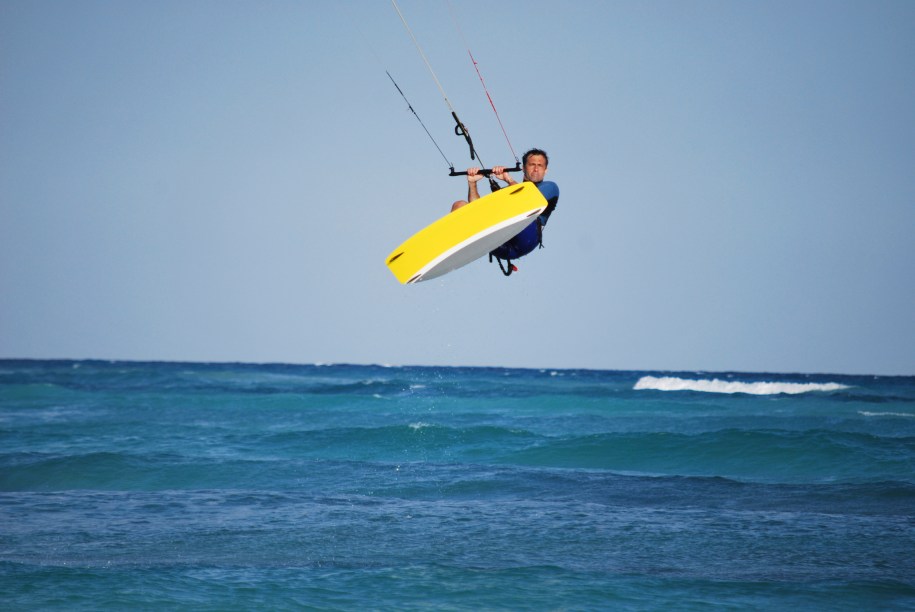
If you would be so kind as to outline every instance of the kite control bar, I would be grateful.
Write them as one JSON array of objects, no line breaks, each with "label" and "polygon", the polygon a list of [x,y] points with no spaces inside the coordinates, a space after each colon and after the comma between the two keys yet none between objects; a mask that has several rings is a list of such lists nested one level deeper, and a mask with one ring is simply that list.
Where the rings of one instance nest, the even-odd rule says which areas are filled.
[{"label": "kite control bar", "polygon": [[[520,162],[516,162],[516,166],[512,168],[506,168],[504,172],[519,172],[522,170]],[[455,171],[452,166],[449,176],[464,176],[469,173],[466,171]],[[490,169],[480,169],[478,174],[485,177],[490,177],[494,170]]]}]

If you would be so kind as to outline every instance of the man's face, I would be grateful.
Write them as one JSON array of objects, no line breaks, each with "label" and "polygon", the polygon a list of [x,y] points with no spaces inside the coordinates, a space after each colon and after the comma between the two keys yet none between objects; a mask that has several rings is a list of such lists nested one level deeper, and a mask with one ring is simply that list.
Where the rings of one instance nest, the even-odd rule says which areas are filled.
[{"label": "man's face", "polygon": [[537,183],[541,182],[543,180],[547,170],[547,162],[545,157],[541,155],[531,154],[528,158],[524,166],[524,171],[525,179]]}]

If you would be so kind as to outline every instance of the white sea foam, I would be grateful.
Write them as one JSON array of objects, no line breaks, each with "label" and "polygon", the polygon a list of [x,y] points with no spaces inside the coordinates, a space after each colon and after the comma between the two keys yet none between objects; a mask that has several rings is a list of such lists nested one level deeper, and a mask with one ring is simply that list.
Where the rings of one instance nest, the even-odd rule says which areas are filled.
[{"label": "white sea foam", "polygon": [[915,418],[915,413],[895,412],[881,412],[859,411],[859,414],[863,416],[874,417],[892,417],[911,418]]},{"label": "white sea foam", "polygon": [[828,392],[848,389],[846,385],[835,383],[750,382],[724,381],[718,379],[708,380],[693,380],[674,377],[662,377],[644,376],[634,386],[634,390],[683,391],[690,391],[731,394],[740,393],[756,395],[797,394],[819,391]]}]

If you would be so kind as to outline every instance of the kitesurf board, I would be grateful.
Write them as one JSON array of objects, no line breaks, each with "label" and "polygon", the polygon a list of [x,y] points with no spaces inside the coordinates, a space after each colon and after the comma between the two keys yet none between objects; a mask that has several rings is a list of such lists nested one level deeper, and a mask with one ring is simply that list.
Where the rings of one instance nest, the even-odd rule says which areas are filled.
[{"label": "kitesurf board", "polygon": [[446,215],[410,237],[389,255],[386,261],[391,271],[402,284],[410,284],[438,277],[467,264],[487,254],[515,236],[536,219],[547,207],[548,203],[535,184],[530,182],[523,182],[482,197]]}]

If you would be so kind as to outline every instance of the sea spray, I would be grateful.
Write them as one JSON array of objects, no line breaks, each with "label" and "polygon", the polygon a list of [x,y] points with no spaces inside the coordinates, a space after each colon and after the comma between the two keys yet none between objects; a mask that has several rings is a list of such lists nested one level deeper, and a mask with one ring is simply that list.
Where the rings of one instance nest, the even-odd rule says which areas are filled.
[{"label": "sea spray", "polygon": [[699,379],[700,380],[685,379],[674,377],[664,377],[644,376],[636,382],[633,388],[637,390],[682,391],[691,391],[713,393],[735,394],[739,393],[757,395],[798,394],[816,392],[830,392],[848,389],[846,385],[831,382],[823,383],[769,382],[748,382]]}]

